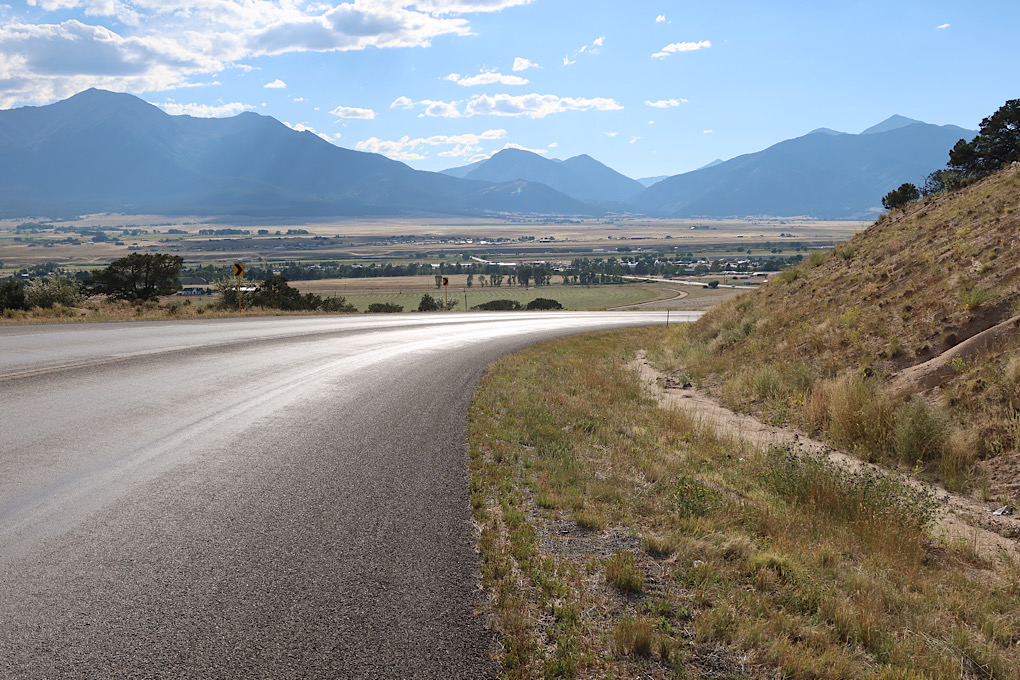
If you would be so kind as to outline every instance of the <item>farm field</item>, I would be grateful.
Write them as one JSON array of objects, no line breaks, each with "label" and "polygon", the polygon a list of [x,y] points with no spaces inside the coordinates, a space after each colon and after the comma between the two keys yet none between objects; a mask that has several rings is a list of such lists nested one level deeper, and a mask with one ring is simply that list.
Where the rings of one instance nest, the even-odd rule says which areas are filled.
[{"label": "farm field", "polygon": [[[384,261],[435,260],[467,254],[495,260],[567,260],[577,257],[608,257],[649,251],[682,252],[718,256],[748,253],[761,255],[794,251],[796,247],[831,247],[867,225],[862,222],[791,219],[723,220],[592,219],[563,222],[536,220],[506,221],[437,220],[429,221],[398,219],[328,221],[295,225],[238,222],[229,224],[194,218],[154,216],[94,215],[74,220],[43,221],[31,228],[18,230],[26,220],[0,220],[0,273],[52,261],[66,267],[95,268],[132,252],[165,252],[181,254],[187,262],[228,263],[235,261],[339,260],[365,262]],[[207,233],[232,229],[249,233],[229,235]],[[93,240],[97,230],[107,233],[107,240]]]},{"label": "farm field", "polygon": [[[450,275],[449,298],[459,301],[456,309],[465,309],[465,296],[468,308],[494,299],[509,299],[518,301],[523,305],[538,297],[554,299],[560,302],[565,309],[581,310],[598,309],[634,305],[672,297],[677,294],[664,286],[640,284],[603,285],[589,287],[557,284],[559,277],[554,277],[552,285],[526,288],[512,287],[466,287],[466,275]],[[365,311],[371,303],[388,303],[402,305],[405,311],[415,311],[424,293],[442,298],[443,290],[437,289],[433,276],[413,277],[386,277],[359,279],[336,279],[312,281],[294,281],[289,284],[304,293],[308,292],[325,296],[342,295],[360,311]]]}]

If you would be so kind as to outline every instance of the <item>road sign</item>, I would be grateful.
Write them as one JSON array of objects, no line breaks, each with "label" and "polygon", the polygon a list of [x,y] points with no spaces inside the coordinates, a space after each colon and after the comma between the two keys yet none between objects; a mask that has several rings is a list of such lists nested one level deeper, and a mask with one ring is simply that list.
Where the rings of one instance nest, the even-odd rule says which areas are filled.
[{"label": "road sign", "polygon": [[244,265],[241,263],[234,263],[234,275],[237,277],[241,277],[244,273]]},{"label": "road sign", "polygon": [[448,286],[449,284],[449,278],[447,277],[443,277],[442,280],[442,285],[444,286]]}]

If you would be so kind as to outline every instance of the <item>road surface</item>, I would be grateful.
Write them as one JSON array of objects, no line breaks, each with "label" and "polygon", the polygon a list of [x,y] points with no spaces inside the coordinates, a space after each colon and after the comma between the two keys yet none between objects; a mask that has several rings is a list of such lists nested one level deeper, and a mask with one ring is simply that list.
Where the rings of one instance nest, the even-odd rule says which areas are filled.
[{"label": "road surface", "polygon": [[348,316],[0,327],[0,678],[477,678],[492,675],[494,639],[480,614],[479,574],[468,504],[465,413],[475,382],[493,358],[540,339],[581,331],[664,322],[663,313],[547,313]]}]

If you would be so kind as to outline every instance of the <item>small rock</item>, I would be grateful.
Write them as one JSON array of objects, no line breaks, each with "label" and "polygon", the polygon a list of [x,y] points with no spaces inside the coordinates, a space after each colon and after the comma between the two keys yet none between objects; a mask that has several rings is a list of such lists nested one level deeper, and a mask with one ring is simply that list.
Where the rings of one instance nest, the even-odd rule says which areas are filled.
[{"label": "small rock", "polygon": [[701,560],[695,560],[693,563],[693,567],[697,568],[705,565],[705,562]]},{"label": "small rock", "polygon": [[605,480],[606,478],[604,475],[598,472],[595,472],[595,478],[599,480]]}]

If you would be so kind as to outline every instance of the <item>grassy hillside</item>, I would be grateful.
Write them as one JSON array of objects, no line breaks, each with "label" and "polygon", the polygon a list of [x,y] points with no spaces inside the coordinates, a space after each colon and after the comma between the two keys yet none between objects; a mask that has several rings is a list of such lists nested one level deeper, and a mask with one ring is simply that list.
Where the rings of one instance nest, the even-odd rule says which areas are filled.
[{"label": "grassy hillside", "polygon": [[[1016,449],[1020,441],[1020,342],[1015,331],[988,351],[952,357],[964,341],[1020,312],[1020,169],[1013,167],[961,190],[927,199],[892,213],[830,252],[815,252],[798,268],[789,270],[766,287],[719,306],[695,325],[677,330],[659,360],[719,394],[729,406],[757,413],[772,422],[791,422],[869,457],[931,471],[952,487],[964,487],[976,480],[974,462]],[[891,390],[902,370],[942,356],[947,370],[932,390]],[[995,462],[987,465],[990,483],[1006,491],[1010,480],[997,476]]]}]

